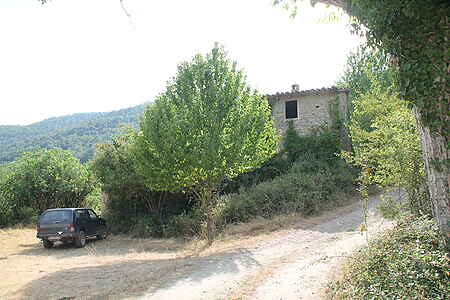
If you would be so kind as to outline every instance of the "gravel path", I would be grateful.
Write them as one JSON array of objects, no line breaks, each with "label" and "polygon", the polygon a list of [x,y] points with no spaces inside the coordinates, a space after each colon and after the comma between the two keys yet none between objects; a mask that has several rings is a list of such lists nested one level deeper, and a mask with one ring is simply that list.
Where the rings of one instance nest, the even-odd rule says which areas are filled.
[{"label": "gravel path", "polygon": [[[325,286],[342,261],[354,251],[366,245],[366,234],[362,234],[359,230],[363,219],[363,210],[360,204],[355,204],[341,209],[326,220],[316,224],[300,222],[289,232],[279,237],[261,243],[255,247],[248,249],[239,249],[226,254],[212,257],[193,259],[188,266],[184,265],[188,272],[181,272],[179,276],[170,276],[164,286],[148,290],[146,294],[138,299],[182,299],[186,300],[245,299],[260,300],[317,299],[323,296]],[[376,213],[375,206],[379,200],[379,196],[374,196],[369,201],[368,235],[372,237],[390,227],[392,223],[384,219]],[[160,279],[164,280],[165,274],[161,274]]]}]

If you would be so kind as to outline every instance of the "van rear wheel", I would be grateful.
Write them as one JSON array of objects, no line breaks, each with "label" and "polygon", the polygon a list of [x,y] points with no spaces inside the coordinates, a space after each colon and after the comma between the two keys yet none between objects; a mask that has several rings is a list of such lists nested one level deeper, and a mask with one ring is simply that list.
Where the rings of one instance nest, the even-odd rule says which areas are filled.
[{"label": "van rear wheel", "polygon": [[86,237],[84,231],[80,231],[78,236],[79,237],[75,238],[75,246],[78,248],[83,248],[85,246],[86,242]]}]

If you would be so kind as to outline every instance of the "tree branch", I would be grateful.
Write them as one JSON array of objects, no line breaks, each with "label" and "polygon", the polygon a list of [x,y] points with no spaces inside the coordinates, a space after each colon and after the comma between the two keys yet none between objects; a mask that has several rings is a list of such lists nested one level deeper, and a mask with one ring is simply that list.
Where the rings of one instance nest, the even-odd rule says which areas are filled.
[{"label": "tree branch", "polygon": [[120,0],[120,2],[122,9],[126,15],[127,17],[131,19],[131,15],[127,10],[123,2],[123,0]]}]

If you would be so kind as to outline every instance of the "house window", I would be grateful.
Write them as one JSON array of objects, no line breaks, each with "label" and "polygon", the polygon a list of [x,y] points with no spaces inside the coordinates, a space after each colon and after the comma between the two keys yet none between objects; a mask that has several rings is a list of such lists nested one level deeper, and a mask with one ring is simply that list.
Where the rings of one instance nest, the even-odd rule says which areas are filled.
[{"label": "house window", "polygon": [[297,104],[297,100],[293,100],[295,101],[286,101],[285,104],[285,113],[286,119],[298,118]]}]

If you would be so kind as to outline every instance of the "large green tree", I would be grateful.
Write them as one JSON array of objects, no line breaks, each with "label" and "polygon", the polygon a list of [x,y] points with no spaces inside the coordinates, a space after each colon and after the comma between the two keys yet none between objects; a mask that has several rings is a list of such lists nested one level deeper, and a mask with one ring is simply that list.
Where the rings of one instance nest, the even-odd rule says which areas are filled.
[{"label": "large green tree", "polygon": [[2,178],[0,181],[0,198],[8,203],[14,215],[25,208],[29,208],[38,213],[46,209],[58,207],[75,207],[82,206],[86,196],[93,190],[95,183],[93,178],[87,166],[83,165],[70,151],[59,149],[38,149],[38,150],[22,154],[16,161],[7,165],[5,170],[1,172]]},{"label": "large green tree", "polygon": [[366,193],[366,186],[375,184],[384,188],[395,186],[404,188],[408,195],[408,201],[402,204],[407,204],[414,215],[431,214],[429,198],[424,188],[425,180],[424,167],[421,153],[420,137],[414,116],[406,101],[400,99],[397,80],[398,76],[396,69],[389,65],[390,56],[378,50],[363,45],[349,55],[344,73],[338,85],[347,88],[351,89],[350,100],[352,109],[349,130],[352,140],[353,152],[342,154],[348,162],[361,168],[360,180],[362,191]]},{"label": "large green tree", "polygon": [[135,153],[138,160],[138,169],[145,178],[148,186],[152,189],[173,191],[182,190],[191,190],[198,195],[205,217],[204,233],[209,242],[214,238],[214,218],[213,213],[220,184],[226,177],[232,178],[242,173],[248,172],[258,167],[275,153],[277,141],[267,100],[262,96],[248,87],[244,73],[237,69],[236,63],[231,62],[222,48],[216,46],[206,55],[197,55],[189,62],[185,62],[179,65],[177,74],[168,84],[166,91],[159,96],[154,103],[148,106],[141,121],[141,130],[136,137]]},{"label": "large green tree", "polygon": [[[446,0],[311,0],[312,4],[323,3],[341,7],[350,15],[354,17],[354,25],[357,31],[364,33],[369,44],[384,51],[392,56],[399,73],[399,85],[402,98],[408,100],[415,113],[420,129],[424,161],[427,177],[427,184],[433,206],[433,212],[448,248],[450,249],[450,196],[449,192],[450,182],[450,157],[449,153],[450,145],[450,94],[448,82],[450,70],[450,49],[449,45],[450,33],[450,3]],[[301,0],[275,0],[274,3],[295,4]]]},{"label": "large green tree", "polygon": [[408,195],[408,207],[414,215],[430,214],[429,198],[423,192],[424,180],[425,178],[420,141],[415,119],[411,109],[407,107],[405,102],[401,100],[397,94],[390,94],[385,92],[378,86],[374,85],[372,89],[355,99],[353,116],[349,128],[353,144],[353,152],[345,155],[348,162],[361,168],[361,182],[363,187],[374,184],[384,187],[398,186],[404,188]]}]

